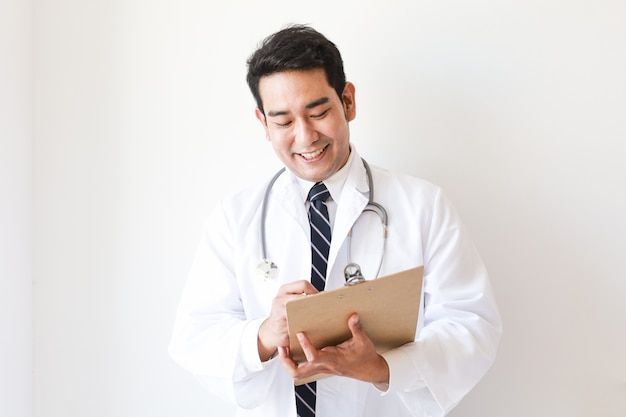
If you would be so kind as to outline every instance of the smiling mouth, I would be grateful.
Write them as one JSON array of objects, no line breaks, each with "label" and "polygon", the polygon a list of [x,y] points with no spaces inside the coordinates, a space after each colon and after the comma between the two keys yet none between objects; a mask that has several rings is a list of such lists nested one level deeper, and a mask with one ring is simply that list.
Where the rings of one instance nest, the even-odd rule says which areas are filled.
[{"label": "smiling mouth", "polygon": [[301,155],[304,159],[309,160],[310,160],[314,159],[320,155],[325,151],[328,146],[327,144],[326,146],[316,151],[307,153],[302,153],[298,154]]}]

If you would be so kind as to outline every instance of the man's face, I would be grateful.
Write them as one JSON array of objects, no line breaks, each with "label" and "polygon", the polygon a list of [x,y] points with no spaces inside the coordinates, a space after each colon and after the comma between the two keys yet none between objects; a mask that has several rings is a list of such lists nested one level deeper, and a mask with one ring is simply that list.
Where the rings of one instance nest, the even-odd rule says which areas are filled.
[{"label": "man's face", "polygon": [[275,152],[284,165],[300,178],[313,182],[322,181],[336,173],[347,161],[350,152],[348,123],[356,116],[354,97],[355,89],[351,83],[346,83],[343,94],[343,104],[335,91],[328,83],[323,68],[305,71],[291,71],[281,72],[262,77],[259,83],[259,90],[264,109],[265,115],[257,108],[256,115],[265,128],[267,139],[271,142]]}]

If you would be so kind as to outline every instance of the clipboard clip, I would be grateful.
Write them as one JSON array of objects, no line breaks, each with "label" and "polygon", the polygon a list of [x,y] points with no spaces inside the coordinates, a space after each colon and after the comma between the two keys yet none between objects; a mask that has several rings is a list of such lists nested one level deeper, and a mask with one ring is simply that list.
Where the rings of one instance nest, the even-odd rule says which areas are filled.
[{"label": "clipboard clip", "polygon": [[359,265],[355,263],[349,263],[344,269],[345,282],[345,286],[352,286],[365,281],[365,279],[362,274],[361,269]]}]

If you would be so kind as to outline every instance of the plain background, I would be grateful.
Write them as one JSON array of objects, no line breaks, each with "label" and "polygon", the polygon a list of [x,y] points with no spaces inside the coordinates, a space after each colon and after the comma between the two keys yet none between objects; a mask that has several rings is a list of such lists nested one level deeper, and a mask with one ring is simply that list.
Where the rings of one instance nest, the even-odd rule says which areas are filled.
[{"label": "plain background", "polygon": [[305,5],[290,1],[94,0],[3,0],[0,5],[0,415],[16,417],[230,416],[233,408],[204,392],[195,380],[172,362],[166,352],[179,296],[200,234],[202,222],[219,197],[250,182],[268,178],[279,166],[253,113],[254,105],[244,80],[246,58],[263,37],[290,22],[310,23],[337,43],[344,56],[347,75],[357,86],[357,118],[351,125],[353,141],[368,162],[419,176],[442,186],[467,223],[490,271],[505,326],[499,357],[489,373],[451,415],[457,417],[626,416],[626,147],[626,7],[622,0],[398,1],[319,1]]}]

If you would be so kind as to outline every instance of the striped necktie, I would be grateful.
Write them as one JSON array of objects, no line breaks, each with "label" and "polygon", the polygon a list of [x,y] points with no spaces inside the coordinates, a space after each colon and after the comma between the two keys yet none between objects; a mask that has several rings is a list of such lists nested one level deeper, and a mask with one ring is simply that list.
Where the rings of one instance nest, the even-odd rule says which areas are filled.
[{"label": "striped necktie", "polygon": [[[311,244],[312,256],[311,282],[319,291],[323,291],[325,287],[328,257],[330,247],[331,235],[331,229],[327,207],[324,202],[330,195],[329,191],[323,183],[316,183],[311,189],[308,196],[310,203],[309,213],[310,221]],[[316,382],[296,386],[296,405],[298,417],[315,417],[316,390]]]}]

